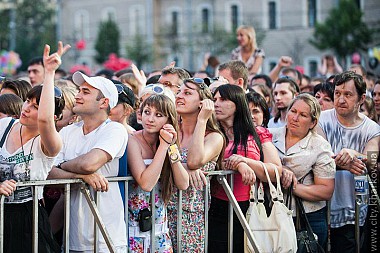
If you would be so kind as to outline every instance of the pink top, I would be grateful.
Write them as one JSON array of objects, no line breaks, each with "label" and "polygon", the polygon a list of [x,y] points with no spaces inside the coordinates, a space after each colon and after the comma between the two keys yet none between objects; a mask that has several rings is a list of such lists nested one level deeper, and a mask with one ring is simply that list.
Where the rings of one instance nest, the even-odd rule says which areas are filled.
[{"label": "pink top", "polygon": [[[234,187],[233,191],[237,201],[245,201],[249,200],[250,196],[250,186],[243,184],[241,175],[238,173],[234,175]],[[239,146],[237,152],[238,155],[241,155],[254,160],[260,160],[260,151],[253,137],[254,136],[249,136],[247,144],[247,155],[245,156],[244,150],[242,146]],[[260,139],[261,143],[270,142],[272,141],[272,134],[265,128],[260,126],[256,126],[256,131]],[[212,194],[212,196],[223,200],[228,201],[228,198],[223,189],[219,184],[215,190]],[[224,160],[231,156],[230,150],[231,151],[233,147],[233,141],[229,141],[229,142],[225,150]]]}]

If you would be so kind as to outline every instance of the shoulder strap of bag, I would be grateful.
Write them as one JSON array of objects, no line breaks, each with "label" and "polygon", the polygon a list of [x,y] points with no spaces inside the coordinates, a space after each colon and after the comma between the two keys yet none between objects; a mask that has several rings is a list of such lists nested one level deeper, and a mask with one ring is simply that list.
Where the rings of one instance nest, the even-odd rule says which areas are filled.
[{"label": "shoulder strap of bag", "polygon": [[[265,174],[267,178],[267,182],[269,186],[270,194],[273,202],[274,201],[277,199],[278,199],[278,192],[277,190],[272,183],[270,178],[269,175],[268,171],[265,164],[262,161],[261,164],[264,170]],[[264,195],[264,193],[263,188],[259,187],[258,192],[259,190],[259,197],[261,193],[263,197]],[[276,178],[278,184],[280,179],[279,180],[278,172],[277,171]],[[263,192],[260,192],[261,191]]]},{"label": "shoulder strap of bag", "polygon": [[298,217],[299,215],[299,219],[302,219],[305,225],[305,227],[310,241],[311,239],[311,241],[315,240],[315,238],[310,224],[306,215],[306,214],[302,200],[299,197],[295,196],[295,199],[298,211],[297,216]]},{"label": "shoulder strap of bag", "polygon": [[16,119],[12,118],[4,132],[2,138],[0,142],[0,148],[2,148],[4,144],[6,138],[11,128],[12,127],[14,122],[16,121],[14,120]]}]

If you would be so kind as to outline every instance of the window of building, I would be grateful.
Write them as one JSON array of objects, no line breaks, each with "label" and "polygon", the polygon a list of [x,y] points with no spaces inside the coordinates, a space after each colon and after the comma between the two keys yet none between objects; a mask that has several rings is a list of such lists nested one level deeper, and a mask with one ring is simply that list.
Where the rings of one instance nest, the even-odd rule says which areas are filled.
[{"label": "window of building", "polygon": [[239,9],[237,5],[232,5],[231,8],[231,19],[232,31],[235,31],[239,25]]},{"label": "window of building", "polygon": [[105,8],[102,12],[102,20],[105,21],[109,20],[116,21],[116,12],[114,8],[112,7],[107,7],[109,8]]},{"label": "window of building", "polygon": [[89,16],[88,12],[84,10],[79,10],[81,11],[76,12],[75,17],[75,30],[77,35],[77,39],[88,39],[89,37]]},{"label": "window of building", "polygon": [[312,77],[318,76],[317,75],[317,71],[318,65],[317,61],[314,60],[310,60],[309,63],[309,76]]},{"label": "window of building", "polygon": [[202,33],[208,33],[210,29],[209,30],[210,17],[209,12],[210,12],[207,8],[203,8],[202,11]]},{"label": "window of building", "polygon": [[269,4],[269,29],[275,29],[277,28],[276,21],[276,2],[272,1],[270,1]]},{"label": "window of building", "polygon": [[171,34],[174,35],[178,35],[178,27],[179,17],[179,13],[177,11],[173,11],[171,14]]},{"label": "window of building", "polygon": [[146,25],[145,10],[143,5],[132,5],[131,7],[130,5],[128,19],[130,35],[135,35],[139,34],[141,35],[146,33]]},{"label": "window of building", "polygon": [[355,2],[358,8],[361,9],[361,0],[355,0]]},{"label": "window of building", "polygon": [[316,0],[308,0],[308,26],[310,27],[314,27],[316,23],[316,16],[317,12],[316,7]]}]

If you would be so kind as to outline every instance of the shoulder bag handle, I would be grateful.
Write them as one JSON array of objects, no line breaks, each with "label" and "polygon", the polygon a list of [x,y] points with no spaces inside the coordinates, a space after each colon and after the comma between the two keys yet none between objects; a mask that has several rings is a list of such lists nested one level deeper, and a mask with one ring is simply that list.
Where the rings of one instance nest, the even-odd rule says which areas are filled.
[{"label": "shoulder bag handle", "polygon": [[12,127],[14,122],[16,121],[14,120],[16,119],[12,118],[4,132],[2,138],[0,142],[0,148],[2,148],[4,144],[6,138],[11,128]]}]

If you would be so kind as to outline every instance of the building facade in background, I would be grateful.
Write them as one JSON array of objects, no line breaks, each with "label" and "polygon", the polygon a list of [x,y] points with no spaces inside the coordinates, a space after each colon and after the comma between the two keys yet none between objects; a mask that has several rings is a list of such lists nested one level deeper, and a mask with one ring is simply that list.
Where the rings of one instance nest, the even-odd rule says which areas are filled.
[{"label": "building facade in background", "polygon": [[[322,52],[313,47],[308,41],[311,37],[316,22],[322,22],[328,16],[329,10],[338,4],[338,0],[204,0],[65,0],[57,1],[57,5],[60,37],[64,41],[73,45],[80,40],[86,41],[86,47],[82,50],[72,49],[66,60],[65,66],[84,63],[91,67],[94,71],[101,67],[94,62],[95,53],[94,46],[98,32],[99,23],[110,18],[118,24],[121,35],[120,45],[122,57],[129,58],[125,49],[127,43],[132,43],[138,35],[143,37],[152,53],[152,62],[142,65],[147,71],[163,67],[173,60],[177,60],[177,65],[195,71],[201,67],[205,52],[210,52],[218,56],[220,61],[228,60],[232,49],[238,45],[231,33],[241,24],[252,25],[256,28],[260,47],[266,51],[266,58],[263,65],[263,73],[268,73],[282,54],[292,56],[296,65],[303,66],[307,75],[314,76],[321,61]],[[364,13],[363,19],[370,26],[375,22],[379,22],[378,12],[380,8],[380,3],[376,0],[358,0],[357,3]]]}]

